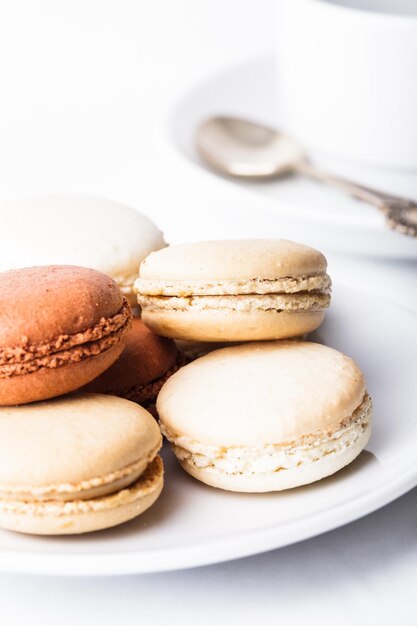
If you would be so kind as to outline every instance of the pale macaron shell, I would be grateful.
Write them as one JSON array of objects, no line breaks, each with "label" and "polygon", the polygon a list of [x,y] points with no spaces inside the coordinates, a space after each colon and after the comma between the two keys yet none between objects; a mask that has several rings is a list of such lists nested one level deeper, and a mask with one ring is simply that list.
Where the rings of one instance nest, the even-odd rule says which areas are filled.
[{"label": "pale macaron shell", "polygon": [[327,265],[325,257],[318,251],[307,246],[286,240],[274,239],[247,239],[239,240],[207,241],[175,245],[149,255],[141,264],[139,274],[141,279],[152,279],[180,281],[201,280],[213,281],[218,280],[232,280],[236,281],[257,278],[273,280],[284,277],[295,277],[325,273]]},{"label": "pale macaron shell", "polygon": [[149,218],[132,208],[112,201],[88,196],[65,194],[28,197],[0,204],[0,216],[2,227],[0,234],[0,271],[37,265],[64,264],[78,265],[99,270],[112,277],[132,304],[137,303],[133,292],[133,283],[137,275],[139,264],[150,252],[163,248],[165,244],[162,234]]},{"label": "pale macaron shell", "polygon": [[147,510],[158,499],[163,487],[163,465],[160,457],[156,456],[138,480],[126,488],[109,495],[93,500],[82,500],[66,502],[59,501],[49,502],[20,502],[0,501],[0,527],[18,532],[42,535],[64,535],[85,533],[110,528],[133,519]]},{"label": "pale macaron shell", "polygon": [[142,319],[146,325],[158,334],[180,340],[187,341],[214,342],[224,342],[255,341],[273,339],[282,339],[300,336],[313,331],[319,327],[324,318],[324,311],[269,311],[257,310],[246,312],[223,308],[199,311],[187,310],[149,310],[145,308],[142,311]]},{"label": "pale macaron shell", "polygon": [[134,403],[112,396],[85,393],[72,395],[34,404],[0,408],[0,489],[1,497],[13,500],[21,498],[30,499],[86,499],[109,493],[132,481],[143,472],[148,464],[156,455],[161,445],[161,436],[154,419],[146,410]]},{"label": "pale macaron shell", "polygon": [[225,446],[253,446],[291,442],[309,434],[333,430],[361,404],[365,391],[364,376],[354,361],[333,349],[313,342],[275,341],[244,344],[212,352],[182,368],[169,379],[159,394],[157,408],[162,423],[170,432],[210,445]]}]

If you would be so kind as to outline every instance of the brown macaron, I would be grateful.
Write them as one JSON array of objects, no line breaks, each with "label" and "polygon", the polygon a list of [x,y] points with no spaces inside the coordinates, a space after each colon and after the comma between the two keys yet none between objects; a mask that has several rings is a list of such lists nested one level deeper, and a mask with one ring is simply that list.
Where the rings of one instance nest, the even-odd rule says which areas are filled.
[{"label": "brown macaron", "polygon": [[136,402],[155,415],[155,401],[162,386],[165,382],[179,367],[182,363],[182,355],[178,351],[173,340],[158,336],[152,331],[138,318],[134,318],[127,339],[126,346],[117,361],[97,378],[83,388],[84,391],[114,395]]},{"label": "brown macaron", "polygon": [[51,398],[75,390],[95,378],[115,361],[122,351],[131,322],[130,306],[112,279],[98,271],[76,266],[39,266],[0,273],[0,405],[22,404]]}]

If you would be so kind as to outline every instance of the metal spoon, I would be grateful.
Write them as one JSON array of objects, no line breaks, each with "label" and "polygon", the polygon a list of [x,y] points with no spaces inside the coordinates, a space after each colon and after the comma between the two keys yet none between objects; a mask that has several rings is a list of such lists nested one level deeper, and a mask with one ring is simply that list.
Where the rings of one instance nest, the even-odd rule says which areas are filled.
[{"label": "metal spoon", "polygon": [[196,132],[196,147],[203,160],[212,168],[222,174],[249,179],[267,179],[291,173],[300,173],[345,191],[354,197],[373,205],[384,213],[387,224],[392,230],[417,238],[417,202],[369,188],[319,170],[310,163],[300,147],[292,138],[275,130],[244,119],[229,117],[213,117],[202,122]]}]

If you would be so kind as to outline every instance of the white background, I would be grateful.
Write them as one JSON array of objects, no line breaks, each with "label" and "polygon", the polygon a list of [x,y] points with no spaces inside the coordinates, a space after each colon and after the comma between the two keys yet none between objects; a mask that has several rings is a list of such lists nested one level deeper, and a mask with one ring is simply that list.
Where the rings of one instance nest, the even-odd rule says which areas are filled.
[{"label": "white background", "polygon": [[[269,51],[273,44],[273,3],[269,0],[103,0],[41,1],[19,0],[0,4],[0,193],[86,192],[127,202],[154,217],[171,241],[205,236],[201,233],[222,227],[210,221],[210,207],[222,199],[202,191],[191,181],[180,180],[161,154],[158,143],[170,105],[192,84],[228,65]],[[363,520],[304,543],[242,561],[177,573],[106,579],[55,579],[0,574],[0,599],[2,623],[9,625],[89,624],[99,619],[102,625],[118,623],[194,624],[265,623],[351,624],[353,620],[375,624],[417,625],[415,586],[417,578],[417,490]],[[411,306],[414,300],[410,266],[330,257],[332,276]]]}]

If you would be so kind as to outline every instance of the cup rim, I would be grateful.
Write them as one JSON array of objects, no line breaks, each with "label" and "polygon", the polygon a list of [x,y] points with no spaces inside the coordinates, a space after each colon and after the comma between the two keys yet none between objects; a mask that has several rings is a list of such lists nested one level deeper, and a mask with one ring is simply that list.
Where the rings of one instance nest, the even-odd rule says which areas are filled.
[{"label": "cup rim", "polygon": [[329,0],[301,0],[304,2],[314,3],[326,8],[330,11],[348,14],[352,17],[357,18],[382,22],[385,22],[395,20],[399,24],[403,26],[417,26],[417,14],[407,14],[391,13],[387,11],[375,11],[369,8],[366,9],[334,3]]}]

